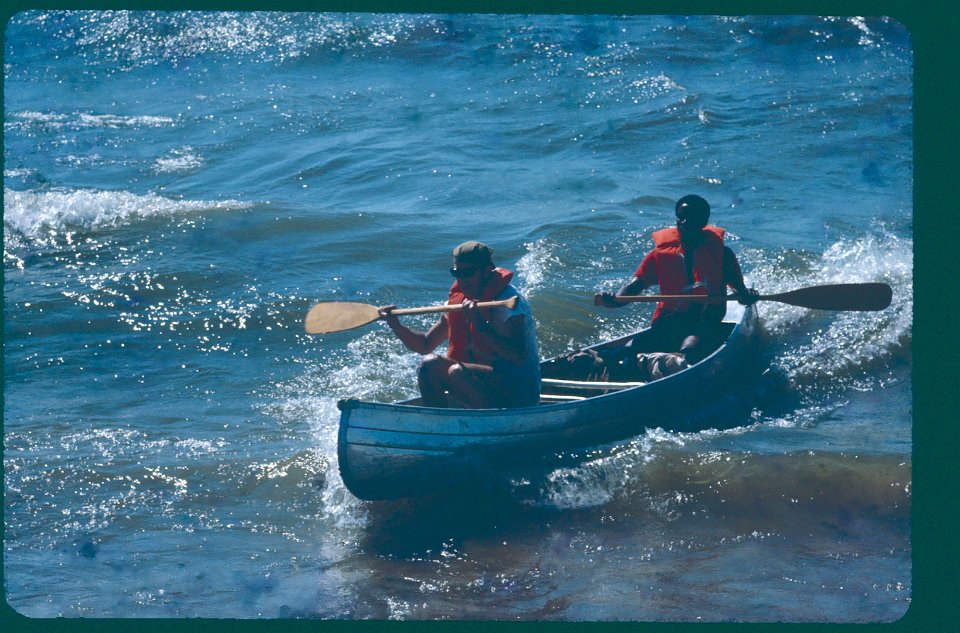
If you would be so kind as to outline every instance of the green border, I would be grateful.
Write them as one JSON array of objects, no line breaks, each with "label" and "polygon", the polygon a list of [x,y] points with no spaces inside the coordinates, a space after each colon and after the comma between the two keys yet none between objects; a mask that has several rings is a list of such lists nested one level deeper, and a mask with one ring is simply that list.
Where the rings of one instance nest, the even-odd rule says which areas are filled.
[{"label": "green border", "polygon": [[1,602],[0,625],[4,631],[119,631],[205,631],[261,631],[280,627],[292,631],[444,631],[471,632],[507,631],[560,633],[588,629],[612,633],[642,631],[767,631],[774,630],[939,631],[960,629],[960,596],[957,513],[960,490],[957,466],[958,389],[953,380],[960,372],[951,353],[960,350],[953,322],[959,313],[954,232],[960,210],[952,184],[957,167],[960,72],[960,2],[944,0],[923,3],[814,0],[809,2],[658,0],[629,2],[613,0],[520,0],[516,1],[338,0],[311,2],[304,0],[260,0],[173,2],[169,0],[88,1],[4,0],[0,13],[4,28],[12,14],[29,9],[101,9],[358,11],[432,13],[557,13],[786,15],[885,15],[899,20],[911,33],[914,55],[914,243],[924,246],[914,251],[915,305],[913,331],[913,461],[912,604],[903,619],[889,624],[806,624],[582,623],[295,621],[284,620],[26,619]]}]

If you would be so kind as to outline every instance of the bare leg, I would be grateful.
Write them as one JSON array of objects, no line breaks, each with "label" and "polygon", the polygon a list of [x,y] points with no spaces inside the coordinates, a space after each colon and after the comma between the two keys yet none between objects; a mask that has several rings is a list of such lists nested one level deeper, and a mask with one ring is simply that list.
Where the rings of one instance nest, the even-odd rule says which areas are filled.
[{"label": "bare leg", "polygon": [[446,392],[446,382],[445,378],[451,361],[444,357],[431,354],[422,359],[417,371],[418,384],[424,406],[434,407],[448,407]]},{"label": "bare leg", "polygon": [[483,408],[488,406],[487,391],[484,387],[487,380],[493,373],[493,367],[486,365],[467,363],[453,363],[447,370],[447,381],[448,389],[452,395],[463,402],[469,408]]},{"label": "bare leg", "polygon": [[493,370],[491,366],[469,363],[460,363],[449,358],[430,354],[423,359],[418,370],[418,382],[424,406],[443,407],[449,406],[448,397],[457,401],[470,408],[481,408],[488,405],[484,385],[487,377],[492,376]]}]

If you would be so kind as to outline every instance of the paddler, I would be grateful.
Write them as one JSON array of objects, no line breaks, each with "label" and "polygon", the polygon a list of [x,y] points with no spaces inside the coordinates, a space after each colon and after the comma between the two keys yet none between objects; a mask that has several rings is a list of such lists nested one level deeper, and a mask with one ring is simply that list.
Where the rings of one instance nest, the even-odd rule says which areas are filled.
[{"label": "paddler", "polygon": [[[539,354],[534,320],[529,304],[511,283],[513,272],[494,266],[491,249],[479,241],[467,241],[453,249],[453,265],[450,271],[455,279],[449,293],[448,304],[463,304],[463,310],[445,313],[425,332],[416,332],[401,324],[398,317],[390,313],[396,306],[383,306],[378,309],[384,320],[407,348],[424,356],[418,368],[418,383],[424,405],[437,407],[496,408],[531,406],[538,403],[540,390]],[[519,299],[515,307],[476,308],[478,302],[508,299],[515,296]],[[443,356],[431,353],[444,341],[448,341],[447,353]]]},{"label": "paddler", "polygon": [[[614,294],[606,292],[595,294],[595,304],[610,308],[622,307],[627,304],[615,302],[614,297],[638,295],[646,288],[657,285],[663,295],[691,294],[724,297],[728,285],[739,297],[738,302],[746,306],[757,301],[759,293],[746,287],[737,257],[724,242],[725,229],[709,225],[710,205],[699,195],[687,195],[678,200],[675,206],[676,226],[656,231],[652,235],[655,247],[644,257],[631,280]],[[651,326],[660,334],[657,338],[662,351],[676,351],[684,343],[687,355],[695,358],[700,354],[707,353],[720,343],[722,335],[719,326],[726,312],[726,300],[712,303],[673,301],[658,302]],[[690,336],[696,337],[695,345],[691,346]]]}]

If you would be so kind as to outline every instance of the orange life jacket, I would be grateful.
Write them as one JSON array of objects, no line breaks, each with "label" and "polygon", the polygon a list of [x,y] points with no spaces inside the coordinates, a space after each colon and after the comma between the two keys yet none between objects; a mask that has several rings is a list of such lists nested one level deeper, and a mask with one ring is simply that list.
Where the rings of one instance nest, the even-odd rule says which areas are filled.
[{"label": "orange life jacket", "polygon": [[[448,328],[448,357],[454,360],[464,362],[488,362],[494,354],[485,335],[477,330],[466,318],[462,311],[455,311],[446,313]],[[484,287],[478,301],[491,301],[508,286],[513,276],[513,272],[502,268],[495,268],[489,280]],[[451,286],[448,304],[461,304],[466,298],[457,281]],[[490,309],[481,309],[481,315],[489,320]]]},{"label": "orange life jacket", "polygon": [[[694,253],[693,281],[688,278],[678,229],[674,227],[664,229],[654,232],[652,236],[655,246],[656,268],[660,293],[666,295],[687,294],[721,296],[725,295],[725,284],[723,276],[723,245],[724,229],[709,225],[704,228],[704,240]],[[685,311],[692,305],[705,305],[676,301],[658,302],[653,318],[654,323],[663,313]]]}]

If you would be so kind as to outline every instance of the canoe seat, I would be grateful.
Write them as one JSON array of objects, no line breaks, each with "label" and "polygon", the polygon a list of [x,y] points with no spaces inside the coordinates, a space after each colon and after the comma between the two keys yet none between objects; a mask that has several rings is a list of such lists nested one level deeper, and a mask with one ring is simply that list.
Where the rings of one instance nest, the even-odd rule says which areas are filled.
[{"label": "canoe seat", "polygon": [[596,381],[581,381],[546,378],[541,379],[542,384],[546,386],[570,389],[591,390],[617,390],[630,388],[644,385],[647,383],[641,382],[618,382]]},{"label": "canoe seat", "polygon": [[541,394],[540,399],[541,403],[551,403],[573,401],[577,401],[587,399],[583,396],[549,394]]}]

